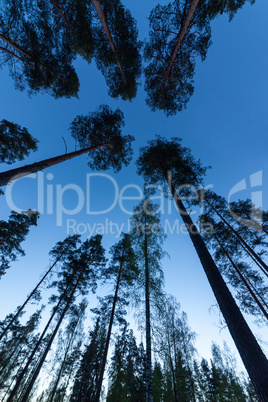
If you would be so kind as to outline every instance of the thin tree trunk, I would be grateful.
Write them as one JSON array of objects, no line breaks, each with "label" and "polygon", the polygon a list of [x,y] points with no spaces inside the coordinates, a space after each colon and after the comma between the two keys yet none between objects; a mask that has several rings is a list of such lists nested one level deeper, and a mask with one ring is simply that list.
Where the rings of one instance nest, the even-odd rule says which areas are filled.
[{"label": "thin tree trunk", "polygon": [[65,249],[60,256],[59,256],[41,279],[33,290],[27,298],[23,304],[19,309],[18,311],[11,320],[0,336],[0,341],[1,341],[13,323],[18,317],[32,297],[39,287],[41,285],[52,270],[64,254],[66,251]]},{"label": "thin tree trunk", "polygon": [[58,303],[45,327],[34,348],[30,356],[27,361],[26,365],[22,371],[19,375],[15,385],[7,401],[8,402],[12,402],[15,395],[31,363],[49,327],[53,319],[56,314],[61,303],[70,285],[69,284],[65,290],[64,295],[60,298]]},{"label": "thin tree trunk", "polygon": [[153,402],[152,383],[152,368],[151,347],[151,335],[150,312],[150,279],[149,270],[148,251],[147,228],[146,219],[145,221],[145,242],[144,246],[145,256],[145,301],[146,323],[146,402]]},{"label": "thin tree trunk", "polygon": [[67,302],[58,322],[52,334],[40,360],[30,381],[25,392],[24,393],[22,399],[21,397],[21,402],[27,402],[29,396],[36,380],[42,367],[45,360],[53,342],[57,334],[61,324],[71,303],[73,297],[84,272],[83,268],[80,273],[73,289],[70,296],[68,298]]},{"label": "thin tree trunk", "polygon": [[115,48],[110,30],[108,24],[106,17],[103,11],[99,0],[91,0],[95,8],[99,18],[102,25],[108,41],[114,55],[117,64],[121,74],[125,86],[126,88],[127,84],[125,76]]},{"label": "thin tree trunk", "polygon": [[115,293],[114,296],[113,304],[112,309],[109,326],[106,341],[102,362],[100,373],[97,385],[96,395],[94,398],[94,402],[99,402],[101,391],[102,384],[105,368],[107,357],[109,345],[112,329],[115,311],[116,303],[118,298],[118,294],[121,276],[123,264],[123,258],[122,258],[118,275]]},{"label": "thin tree trunk", "polygon": [[268,267],[262,260],[254,251],[242,238],[239,234],[217,210],[206,198],[205,200],[207,203],[220,218],[228,227],[236,236],[239,239],[240,243],[244,245],[244,246],[249,252],[258,262],[266,271],[268,274]]},{"label": "thin tree trunk", "polygon": [[173,66],[176,56],[177,53],[180,47],[186,33],[187,29],[188,29],[195,11],[198,4],[199,0],[192,0],[187,13],[186,17],[183,22],[180,29],[179,33],[177,37],[177,41],[171,57],[169,65],[164,77],[161,90],[162,92],[166,83],[169,78],[172,66]]},{"label": "thin tree trunk", "polygon": [[21,53],[28,58],[33,61],[34,61],[34,58],[20,47],[13,42],[9,39],[4,36],[5,35],[0,34],[0,39],[1,39],[9,45],[11,46],[19,52]]},{"label": "thin tree trunk", "polygon": [[257,296],[258,295],[261,299],[267,308],[268,307],[264,300],[262,298],[258,291],[257,291],[253,285],[249,284],[240,271],[237,265],[236,265],[231,257],[215,233],[214,236],[222,250],[227,257],[233,267],[248,290],[250,294],[266,318],[268,319],[268,314],[263,306],[259,300]]},{"label": "thin tree trunk", "polygon": [[15,169],[0,173],[0,186],[6,185],[12,181],[17,179],[37,172],[60,163],[100,148],[103,147],[110,146],[112,145],[107,143],[96,146],[90,147],[80,150],[72,152],[55,157],[51,158]]},{"label": "thin tree trunk", "polygon": [[186,210],[182,202],[177,195],[174,187],[170,181],[168,174],[164,175],[174,198],[184,223],[198,255],[211,287],[235,344],[255,389],[260,401],[263,402],[268,402],[268,361],[256,340],[231,294],[211,256],[201,236]]},{"label": "thin tree trunk", "polygon": [[27,62],[26,60],[24,60],[18,56],[14,53],[5,48],[4,49],[1,45],[0,47],[0,51],[1,49],[2,51],[7,53],[8,54],[24,63],[29,65],[30,63],[31,62]]},{"label": "thin tree trunk", "polygon": [[69,30],[73,33],[76,38],[78,38],[78,36],[76,32],[64,14],[60,8],[54,0],[50,0],[51,4],[52,4],[59,14],[60,16],[64,21],[67,25]]},{"label": "thin tree trunk", "polygon": [[62,363],[59,371],[58,374],[55,384],[51,393],[51,395],[48,402],[53,402],[53,399],[57,390],[58,385],[60,381],[65,364],[70,348],[73,343],[74,338],[76,335],[76,329],[78,325],[79,321],[79,316],[77,321],[76,324],[76,325],[71,335],[68,343],[66,349]]}]

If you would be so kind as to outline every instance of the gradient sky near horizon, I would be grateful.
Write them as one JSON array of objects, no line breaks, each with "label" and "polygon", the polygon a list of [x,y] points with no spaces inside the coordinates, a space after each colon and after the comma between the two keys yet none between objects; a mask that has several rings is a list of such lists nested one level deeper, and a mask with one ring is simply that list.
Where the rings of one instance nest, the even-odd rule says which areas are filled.
[{"label": "gradient sky near horizon", "polygon": [[[87,174],[92,173],[87,166],[87,156],[83,156],[50,168],[43,175],[44,183],[39,182],[44,194],[44,212],[39,219],[38,226],[32,228],[23,246],[27,254],[14,263],[0,282],[0,320],[14,310],[31,290],[49,263],[48,253],[57,241],[63,240],[67,234],[73,234],[69,224],[82,225],[106,224],[107,221],[126,227],[130,216],[121,209],[119,203],[107,214],[88,214],[85,205],[77,215],[63,215],[61,224],[56,208],[57,188],[71,184],[78,186],[85,195],[93,211],[109,208],[115,199],[115,181],[120,191],[126,186],[133,185],[143,189],[143,179],[137,176],[135,162],[140,147],[157,134],[169,138],[176,136],[183,138],[183,145],[191,148],[193,155],[201,160],[205,166],[212,166],[205,179],[205,185],[212,185],[214,190],[225,198],[237,183],[245,179],[248,188],[236,195],[240,198],[250,198],[252,191],[263,191],[263,209],[268,209],[268,160],[267,156],[268,142],[268,82],[267,78],[268,64],[268,27],[267,22],[268,0],[257,0],[253,6],[246,4],[229,24],[227,16],[219,16],[212,24],[212,43],[205,62],[197,61],[195,80],[195,91],[185,111],[168,118],[161,112],[152,112],[146,105],[142,78],[137,97],[131,103],[113,99],[108,96],[104,79],[94,62],[90,65],[78,58],[74,63],[80,80],[79,99],[66,99],[56,100],[46,95],[28,96],[26,91],[22,92],[16,90],[5,66],[0,72],[0,120],[6,119],[27,127],[30,133],[39,140],[38,151],[22,162],[14,164],[12,168],[65,153],[64,137],[69,152],[74,150],[75,144],[68,129],[71,122],[77,115],[96,110],[100,104],[106,104],[114,109],[118,107],[125,113],[125,124],[123,133],[135,136],[133,161],[116,176],[111,170],[104,173],[108,176],[92,176],[89,192],[87,185]],[[225,339],[231,349],[235,349],[227,329],[220,330],[219,313],[214,306],[216,302],[190,239],[183,233],[168,234],[164,247],[170,257],[164,259],[163,264],[167,292],[175,296],[188,316],[190,327],[198,334],[196,346],[202,356],[209,358],[212,339],[221,345]],[[37,208],[37,179],[25,178],[14,184],[12,201],[22,209]],[[165,4],[169,1],[141,0],[122,0],[123,4],[130,10],[137,21],[141,40],[148,37],[148,14],[157,3]],[[250,317],[245,317],[267,353],[267,328],[259,328]],[[73,209],[77,203],[77,196],[73,191],[65,192],[63,201],[65,208]],[[6,197],[0,197],[1,219],[7,219],[11,209]],[[250,189],[250,176],[262,171],[262,185]],[[116,234],[104,235],[104,244],[107,250],[117,241]],[[169,219],[171,226],[179,217],[173,205],[171,215],[166,210],[163,219]],[[125,190],[124,196],[138,196],[138,191],[133,188]],[[48,210],[47,195],[53,195],[53,211]],[[125,208],[131,211],[136,202],[124,201]],[[8,170],[9,165],[2,165],[2,170]],[[83,239],[89,234],[85,232]]]}]

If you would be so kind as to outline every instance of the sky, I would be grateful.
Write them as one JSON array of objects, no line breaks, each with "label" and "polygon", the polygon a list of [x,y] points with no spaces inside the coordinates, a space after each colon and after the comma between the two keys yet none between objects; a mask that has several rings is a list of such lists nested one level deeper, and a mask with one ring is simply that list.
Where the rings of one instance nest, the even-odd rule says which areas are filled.
[{"label": "sky", "polygon": [[[75,149],[75,144],[68,129],[70,124],[78,114],[86,114],[97,109],[100,104],[108,104],[112,109],[121,108],[125,117],[125,126],[122,133],[135,136],[133,160],[117,174],[112,171],[95,174],[88,168],[86,155],[47,169],[36,178],[24,178],[15,183],[13,187],[9,186],[5,196],[0,197],[1,219],[7,219],[11,209],[15,205],[20,209],[43,209],[37,227],[33,227],[23,245],[26,255],[13,264],[0,283],[0,320],[15,309],[35,285],[49,263],[48,252],[56,243],[71,234],[84,232],[83,239],[104,227],[106,233],[102,242],[107,250],[118,240],[117,226],[126,231],[131,212],[137,201],[123,199],[124,196],[137,197],[143,188],[143,179],[137,175],[135,163],[141,147],[156,134],[169,138],[177,136],[183,139],[183,145],[189,147],[195,157],[200,159],[205,166],[211,166],[204,183],[222,196],[227,197],[236,184],[245,179],[246,189],[235,194],[232,199],[249,198],[257,191],[262,191],[263,208],[268,210],[268,160],[267,155],[268,135],[267,106],[268,82],[267,78],[268,52],[267,0],[257,0],[253,6],[246,4],[229,24],[227,16],[220,16],[212,24],[212,45],[204,62],[197,60],[195,79],[195,91],[186,109],[175,116],[167,118],[162,112],[152,112],[146,105],[142,77],[137,96],[131,103],[109,98],[104,78],[93,62],[90,66],[79,58],[74,62],[80,81],[79,99],[66,99],[56,100],[49,96],[40,94],[29,98],[26,92],[16,90],[5,66],[0,73],[0,120],[6,119],[27,127],[30,133],[39,140],[38,151],[30,155],[25,161],[13,164],[13,168],[65,153],[64,137],[69,153]],[[222,345],[225,340],[231,349],[236,350],[227,328],[221,329],[216,302],[193,246],[187,234],[181,231],[181,222],[177,211],[171,202],[171,214],[168,213],[168,201],[164,200],[163,223],[167,218],[171,226],[179,220],[180,233],[169,233],[163,247],[170,256],[163,260],[166,291],[175,296],[188,316],[190,326],[197,334],[197,348],[201,356],[209,358],[212,340]],[[123,0],[124,5],[129,8],[137,22],[141,41],[148,37],[148,14],[157,1]],[[267,329],[258,327],[249,316],[245,318],[266,351]],[[250,177],[256,173],[260,181],[251,189]],[[2,172],[10,167],[2,165]],[[62,213],[61,204],[68,213]],[[166,0],[159,4],[168,4]]]}]

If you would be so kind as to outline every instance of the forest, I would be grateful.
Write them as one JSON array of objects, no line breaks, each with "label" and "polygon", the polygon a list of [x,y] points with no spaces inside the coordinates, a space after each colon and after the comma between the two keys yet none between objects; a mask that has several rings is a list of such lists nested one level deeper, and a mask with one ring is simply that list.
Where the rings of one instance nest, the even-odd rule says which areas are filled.
[{"label": "forest", "polygon": [[263,31],[268,4],[263,0],[136,0],[0,0],[0,77],[2,100],[0,111],[0,198],[1,206],[0,229],[0,401],[5,402],[118,402],[122,401],[145,402],[268,402],[267,322],[268,318],[268,231],[266,133],[267,59]]}]

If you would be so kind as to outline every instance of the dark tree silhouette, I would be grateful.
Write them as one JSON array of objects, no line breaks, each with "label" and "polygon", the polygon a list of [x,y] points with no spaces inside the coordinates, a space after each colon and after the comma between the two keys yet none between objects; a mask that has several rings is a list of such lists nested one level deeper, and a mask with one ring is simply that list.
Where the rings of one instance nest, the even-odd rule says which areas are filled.
[{"label": "dark tree silhouette", "polygon": [[0,185],[6,185],[11,181],[39,171],[54,165],[71,159],[78,156],[88,153],[89,159],[88,165],[93,169],[98,170],[104,170],[112,168],[117,172],[121,169],[123,165],[128,165],[132,157],[132,152],[131,143],[135,138],[129,135],[123,136],[121,127],[124,125],[124,117],[122,112],[118,109],[114,112],[107,106],[101,105],[96,112],[92,112],[85,116],[81,115],[76,117],[72,123],[70,129],[74,138],[79,144],[81,148],[80,150],[65,154],[15,169],[0,173]]},{"label": "dark tree silhouette", "polygon": [[96,60],[97,67],[100,69],[104,76],[109,89],[109,95],[115,98],[121,97],[124,100],[131,100],[136,97],[137,91],[138,81],[141,74],[141,58],[140,53],[141,43],[138,39],[138,33],[136,23],[129,10],[126,9],[120,0],[91,0],[97,13],[99,19],[99,23],[95,22],[94,37],[94,53]]},{"label": "dark tree silhouette", "polygon": [[181,139],[173,138],[170,142],[158,136],[155,140],[149,141],[149,145],[141,149],[140,155],[137,164],[139,174],[143,175],[146,183],[149,184],[166,183],[170,190],[195,248],[225,320],[242,360],[261,401],[268,399],[268,361],[240,311],[222,277],[197,229],[182,202],[181,197],[186,191],[182,191],[178,195],[177,190],[180,186],[191,185],[196,187],[202,184],[202,179],[206,169],[201,165],[200,161],[195,159],[191,154],[190,149],[181,146]]},{"label": "dark tree silhouette", "polygon": [[37,140],[31,136],[26,128],[13,123],[3,119],[0,123],[0,161],[3,163],[11,164],[17,160],[22,160],[29,155],[31,151],[37,151]]}]

